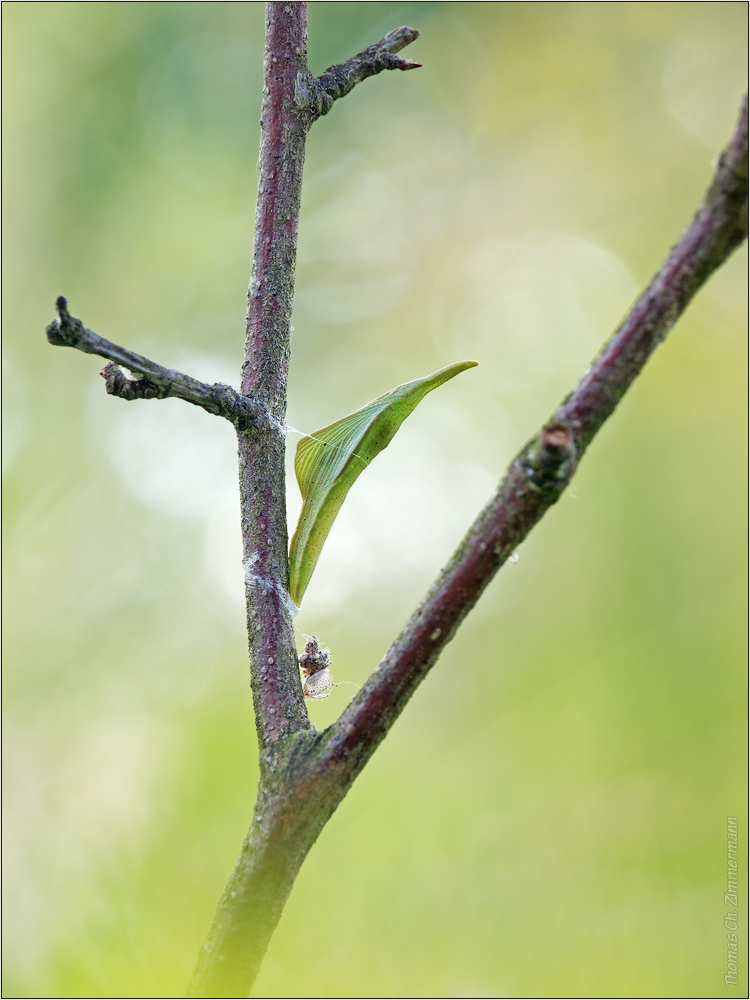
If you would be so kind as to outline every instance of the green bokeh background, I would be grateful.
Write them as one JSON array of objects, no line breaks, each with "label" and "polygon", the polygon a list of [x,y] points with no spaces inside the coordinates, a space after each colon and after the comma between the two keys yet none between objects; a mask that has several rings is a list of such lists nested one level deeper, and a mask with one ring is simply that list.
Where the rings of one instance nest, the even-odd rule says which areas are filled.
[{"label": "green bokeh background", "polygon": [[[231,427],[177,401],[128,403],[105,396],[98,359],[47,346],[43,332],[58,294],[98,333],[200,377],[237,383],[251,254],[262,64],[263,5],[239,3],[7,3],[3,4],[5,124],[5,974],[4,997],[179,997],[251,817],[257,768],[241,599],[238,508]],[[591,448],[574,484],[493,583],[322,834],[302,870],[255,987],[255,997],[745,997],[745,956],[738,988],[726,988],[726,816],[739,816],[744,849],[744,467],[746,250],[739,251],[701,292]],[[423,34],[407,53],[425,68],[368,80],[313,128],[305,171],[288,422],[310,432],[398,384],[465,357],[481,363],[428,398],[353,490],[328,543],[296,623],[331,646],[336,680],[361,683],[382,655],[515,452],[554,408],[654,271],[696,207],[736,117],[744,82],[745,3],[310,3],[310,66],[316,74],[406,22]],[[309,711],[321,728],[336,717],[354,689],[343,685]],[[290,482],[290,523],[300,501]]]}]

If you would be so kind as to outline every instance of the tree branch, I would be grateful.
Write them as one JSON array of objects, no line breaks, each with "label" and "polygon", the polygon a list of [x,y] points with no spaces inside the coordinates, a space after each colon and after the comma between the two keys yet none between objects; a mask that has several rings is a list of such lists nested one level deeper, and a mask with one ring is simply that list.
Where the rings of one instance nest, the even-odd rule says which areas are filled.
[{"label": "tree branch", "polygon": [[[264,60],[264,85],[261,120],[260,173],[256,211],[252,275],[249,289],[241,392],[261,402],[280,425],[284,423],[300,198],[306,139],[311,122],[308,110],[296,100],[297,79],[309,76],[306,58],[307,11],[305,2],[272,3],[266,3],[266,36]],[[285,434],[270,432],[257,435],[238,432],[241,511],[249,654],[256,726],[261,754],[261,783],[274,755],[269,753],[280,740],[311,728],[302,692],[293,630],[295,608],[289,596],[288,545],[285,488]]]},{"label": "tree branch", "polygon": [[[242,394],[261,402],[280,424],[284,422],[301,187],[307,134],[313,122],[361,80],[387,69],[411,69],[418,65],[394,54],[418,37],[418,32],[408,27],[399,28],[345,63],[329,69],[316,81],[307,67],[305,3],[266,4],[265,82],[261,122],[260,174],[255,229],[252,276],[249,290]],[[295,608],[288,595],[288,544],[285,499],[284,437],[276,433],[248,435],[240,432],[238,439],[248,635],[256,724],[262,750],[280,739],[311,728],[300,683],[293,629]]]},{"label": "tree branch", "polygon": [[325,769],[334,761],[340,762],[348,786],[367,761],[494,575],[568,485],[586,448],[702,284],[748,235],[748,109],[746,96],[734,135],[720,160],[711,185],[693,219],[650,284],[569,395],[564,399],[550,420],[513,460],[494,494],[382,662],[327,734],[315,766]]},{"label": "tree branch", "polygon": [[343,63],[330,67],[314,81],[319,99],[318,117],[327,114],[332,107],[335,101],[347,95],[360,82],[385,70],[397,70],[405,71],[421,67],[420,63],[401,58],[395,54],[419,37],[419,32],[407,26],[402,26],[391,32],[382,39]]},{"label": "tree branch", "polygon": [[[55,302],[59,316],[46,329],[47,340],[53,345],[73,347],[85,353],[97,355],[111,360],[101,372],[108,393],[127,400],[176,397],[201,407],[211,413],[225,418],[248,433],[256,432],[264,426],[276,426],[261,403],[240,394],[230,386],[221,383],[207,384],[173,369],[166,368],[128,349],[112,343],[84,326],[83,322],[69,313],[66,299],[61,295]],[[134,379],[130,378],[122,371],[120,365],[141,377]]]}]

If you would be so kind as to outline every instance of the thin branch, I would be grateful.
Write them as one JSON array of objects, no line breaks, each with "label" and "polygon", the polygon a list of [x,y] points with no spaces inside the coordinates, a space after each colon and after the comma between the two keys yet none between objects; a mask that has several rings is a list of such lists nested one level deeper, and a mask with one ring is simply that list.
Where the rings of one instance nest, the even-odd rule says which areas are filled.
[{"label": "thin branch", "polygon": [[[411,69],[418,65],[394,54],[419,36],[413,28],[401,27],[345,63],[328,70],[316,81],[307,67],[306,3],[267,3],[266,8],[266,38],[259,182],[251,282],[248,294],[247,327],[241,392],[262,403],[277,421],[284,422],[301,188],[307,135],[313,122],[361,80],[387,69]],[[293,628],[295,608],[288,595],[288,543],[285,498],[284,435],[238,435],[248,638],[256,724],[262,752],[282,738],[311,729],[300,682]]]},{"label": "thin branch", "polygon": [[[302,2],[266,3],[266,35],[264,61],[264,86],[261,119],[260,174],[256,210],[252,274],[248,294],[245,347],[241,388],[244,394],[260,401],[280,424],[284,423],[300,199],[306,140],[311,121],[308,109],[296,100],[297,81],[309,76],[306,57],[307,9]],[[271,432],[258,435],[238,433],[239,474],[249,656],[256,726],[261,754],[261,775],[272,765],[274,747],[280,740],[311,728],[301,687],[293,626],[294,606],[289,596],[288,545],[285,488],[285,435]]]},{"label": "thin branch", "polygon": [[513,460],[493,497],[481,513],[407,625],[361,691],[326,734],[325,745],[320,748],[315,768],[329,768],[332,761],[340,761],[350,783],[371,755],[494,575],[568,485],[586,448],[702,284],[748,235],[748,114],[746,97],[737,128],[720,160],[710,188],[693,219],[653,280],[553,417]]},{"label": "thin branch", "polygon": [[407,26],[402,26],[391,32],[382,39],[343,63],[330,67],[315,80],[317,94],[319,99],[319,116],[328,114],[335,101],[347,95],[358,83],[385,70],[397,70],[405,71],[421,67],[420,63],[399,57],[395,54],[418,38],[419,32]]},{"label": "thin branch", "polygon": [[[109,341],[84,326],[83,322],[69,313],[66,299],[61,295],[56,301],[58,316],[46,329],[47,340],[53,345],[73,347],[85,353],[97,355],[110,360],[100,374],[105,378],[107,392],[127,400],[175,397],[201,407],[211,413],[225,418],[236,426],[250,433],[264,426],[276,426],[262,404],[240,394],[230,386],[221,383],[207,384],[175,370],[164,367],[139,354]],[[136,374],[138,378],[129,378],[121,368]]]}]

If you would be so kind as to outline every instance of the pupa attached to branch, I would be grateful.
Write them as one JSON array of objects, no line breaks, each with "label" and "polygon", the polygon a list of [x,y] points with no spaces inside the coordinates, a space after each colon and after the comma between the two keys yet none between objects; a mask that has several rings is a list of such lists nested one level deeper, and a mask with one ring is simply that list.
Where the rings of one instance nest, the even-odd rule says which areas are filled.
[{"label": "pupa attached to branch", "polygon": [[305,646],[305,651],[298,657],[303,676],[303,692],[305,697],[312,700],[323,700],[330,695],[333,684],[330,669],[331,658],[329,649],[320,646],[316,637],[312,636],[308,640]]}]

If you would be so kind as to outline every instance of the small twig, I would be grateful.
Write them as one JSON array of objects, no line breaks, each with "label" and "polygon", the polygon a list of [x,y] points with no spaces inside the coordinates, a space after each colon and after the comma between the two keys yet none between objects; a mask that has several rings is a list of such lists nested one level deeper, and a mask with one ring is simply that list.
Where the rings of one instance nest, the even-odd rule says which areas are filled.
[{"label": "small twig", "polygon": [[385,70],[397,70],[405,71],[421,67],[420,63],[399,57],[395,54],[419,37],[419,31],[403,25],[391,32],[382,39],[343,63],[330,67],[315,80],[317,94],[319,99],[319,116],[327,114],[336,100],[346,96],[360,82]]},{"label": "small twig", "polygon": [[[226,418],[238,428],[249,432],[271,424],[276,426],[262,404],[221,383],[207,384],[175,370],[160,365],[147,358],[107,340],[84,326],[83,322],[69,313],[66,299],[61,295],[56,301],[58,316],[46,329],[48,341],[53,345],[73,347],[85,353],[94,354],[111,360],[100,373],[106,381],[106,392],[127,400],[176,397],[201,407],[213,414]],[[130,378],[123,372],[122,367],[135,374],[139,378]]]}]

